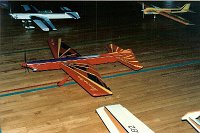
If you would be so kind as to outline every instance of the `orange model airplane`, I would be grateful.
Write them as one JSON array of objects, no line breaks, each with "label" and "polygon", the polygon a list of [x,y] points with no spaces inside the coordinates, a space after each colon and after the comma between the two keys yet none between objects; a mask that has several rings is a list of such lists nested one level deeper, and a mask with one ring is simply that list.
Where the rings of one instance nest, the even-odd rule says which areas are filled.
[{"label": "orange model airplane", "polygon": [[187,20],[179,16],[175,15],[176,14],[184,13],[189,12],[194,12],[190,10],[189,11],[190,5],[190,3],[186,4],[183,6],[179,8],[162,8],[152,5],[152,7],[147,5],[148,4],[140,3],[141,4],[142,4],[143,17],[144,19],[144,15],[154,15],[154,19],[155,19],[157,14],[159,14],[166,17],[178,22],[185,25],[195,25],[193,24],[192,24]]},{"label": "orange model airplane", "polygon": [[108,53],[99,55],[84,56],[80,56],[80,54],[73,49],[71,48],[59,39],[56,41],[52,39],[49,39],[48,42],[50,48],[53,55],[54,59],[45,60],[41,60],[29,62],[22,63],[23,67],[32,69],[35,73],[36,71],[53,70],[60,70],[60,69],[67,73],[69,76],[58,83],[58,86],[60,86],[67,82],[69,77],[70,77],[86,90],[89,93],[93,96],[100,96],[111,95],[112,93],[109,87],[107,87],[105,83],[103,81],[99,73],[94,69],[93,65],[102,64],[106,63],[119,62],[134,70],[139,70],[144,66],[141,66],[135,57],[131,49],[125,49],[127,50],[122,49],[117,46],[112,44],[108,45]]}]

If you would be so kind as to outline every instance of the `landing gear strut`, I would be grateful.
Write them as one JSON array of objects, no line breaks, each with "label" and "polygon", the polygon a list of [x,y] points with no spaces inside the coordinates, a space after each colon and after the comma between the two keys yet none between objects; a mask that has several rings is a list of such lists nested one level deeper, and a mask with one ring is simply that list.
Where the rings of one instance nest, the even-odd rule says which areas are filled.
[{"label": "landing gear strut", "polygon": [[33,29],[36,28],[32,25],[32,21],[30,20],[22,20],[22,21],[24,28],[30,30],[28,29]]},{"label": "landing gear strut", "polygon": [[154,22],[156,18],[156,15],[154,15]]}]

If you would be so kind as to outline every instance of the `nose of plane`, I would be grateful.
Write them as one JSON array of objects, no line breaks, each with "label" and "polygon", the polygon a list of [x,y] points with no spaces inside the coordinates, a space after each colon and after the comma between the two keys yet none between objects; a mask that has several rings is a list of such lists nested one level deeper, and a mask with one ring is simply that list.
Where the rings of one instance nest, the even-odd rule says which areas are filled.
[{"label": "nose of plane", "polygon": [[9,13],[10,16],[13,17],[13,14]]},{"label": "nose of plane", "polygon": [[12,13],[9,14],[12,18],[17,19],[18,18],[17,15],[11,14]]},{"label": "nose of plane", "polygon": [[27,62],[26,64],[25,62],[20,65],[25,68],[27,67]]}]

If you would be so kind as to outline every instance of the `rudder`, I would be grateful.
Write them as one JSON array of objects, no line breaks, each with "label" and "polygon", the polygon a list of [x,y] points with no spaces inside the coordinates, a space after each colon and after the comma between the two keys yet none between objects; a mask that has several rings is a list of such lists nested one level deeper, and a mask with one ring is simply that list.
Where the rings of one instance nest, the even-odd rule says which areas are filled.
[{"label": "rudder", "polygon": [[189,4],[185,4],[182,8],[181,11],[188,12],[190,7],[190,3],[187,3]]}]

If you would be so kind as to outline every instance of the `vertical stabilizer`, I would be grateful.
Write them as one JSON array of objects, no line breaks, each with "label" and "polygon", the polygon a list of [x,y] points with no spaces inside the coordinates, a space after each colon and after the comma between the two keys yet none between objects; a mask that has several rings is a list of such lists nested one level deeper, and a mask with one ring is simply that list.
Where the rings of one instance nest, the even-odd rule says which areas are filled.
[{"label": "vertical stabilizer", "polygon": [[181,11],[186,12],[188,12],[190,7],[190,3],[186,4],[181,8]]}]

